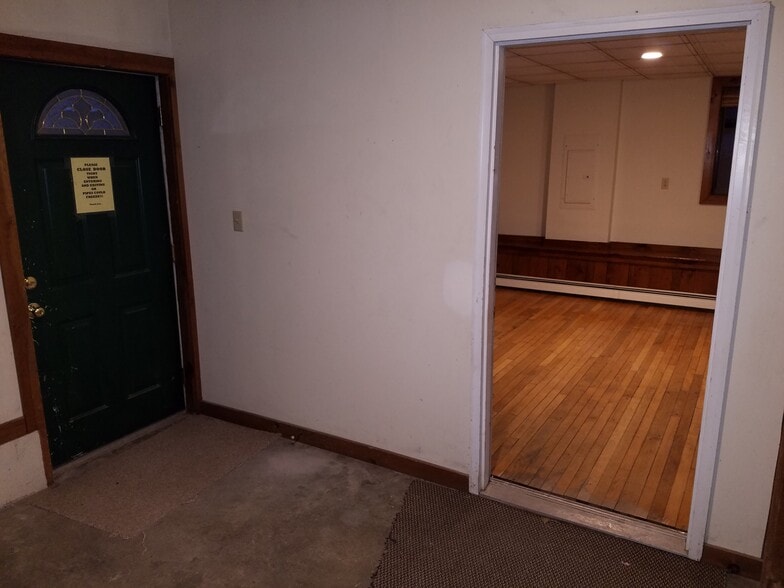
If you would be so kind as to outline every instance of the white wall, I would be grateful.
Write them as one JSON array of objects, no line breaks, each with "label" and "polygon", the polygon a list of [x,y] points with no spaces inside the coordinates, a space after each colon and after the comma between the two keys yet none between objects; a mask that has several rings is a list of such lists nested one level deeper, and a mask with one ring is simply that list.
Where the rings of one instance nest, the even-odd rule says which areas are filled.
[{"label": "white wall", "polygon": [[[721,248],[726,206],[699,204],[711,84],[711,77],[676,80],[650,80],[625,82],[623,88],[617,169],[611,235],[613,241]],[[669,178],[669,190],[660,189],[664,177]]]},{"label": "white wall", "polygon": [[[591,108],[585,124],[600,125],[605,118],[614,125],[619,116],[615,182],[612,188],[612,209],[602,208],[607,216],[600,222],[591,218],[589,226],[605,228],[609,220],[610,241],[721,248],[726,206],[699,205],[703,153],[712,80],[708,77],[687,79],[623,81],[620,114],[604,112],[598,122]],[[504,149],[509,145],[512,152],[519,150],[518,144],[525,144],[527,157],[514,169],[502,164],[498,233],[521,235],[541,235],[540,229],[531,223],[529,211],[535,211],[543,205],[545,194],[528,188],[524,183],[527,178],[536,178],[545,163],[532,158],[534,153],[547,153],[550,149],[549,140],[528,133],[525,126],[516,123],[524,113],[535,112],[541,116],[541,106],[533,90],[546,87],[522,87],[527,93],[517,92],[504,106]],[[557,217],[550,221],[559,225],[551,233],[566,239],[578,239],[584,229],[579,209],[571,212],[574,222],[567,224]],[[583,84],[568,84],[572,91],[568,96],[579,105],[583,98]],[[575,121],[567,120],[553,126],[572,128]],[[669,178],[669,189],[660,189],[664,177]],[[553,157],[562,157],[558,149],[553,149]],[[557,176],[556,184],[563,179]]]},{"label": "white wall", "polygon": [[[455,21],[433,5],[359,2],[304,4],[284,2],[207,4],[197,18],[189,3],[172,3],[173,35],[177,68],[205,399],[465,471],[468,458],[473,217],[464,208],[473,201],[478,143],[478,80],[464,72],[479,70],[479,29],[470,50],[449,54],[439,48],[454,43]],[[232,232],[231,209],[244,210],[245,232]]]},{"label": "white wall", "polygon": [[533,86],[512,85],[505,88],[502,141],[501,170],[499,181],[498,233],[504,234],[544,236],[544,221],[548,182],[550,141],[552,131],[553,85]]},{"label": "white wall", "polygon": [[[171,56],[171,42],[167,3],[156,0],[3,0],[0,4],[0,32],[5,33],[132,51]],[[0,447],[0,505],[45,487],[46,483],[38,433],[33,433]],[[22,414],[5,304],[0,301],[0,423],[17,418]]]},{"label": "white wall", "polygon": [[[328,3],[255,2],[203,3],[197,11],[190,0],[171,0],[173,40],[177,62],[205,399],[388,449],[465,472],[468,468],[471,324],[470,310],[479,140],[481,30],[485,27],[595,18],[732,4],[736,0],[646,0],[631,7],[621,0],[600,3],[493,0],[486,1],[374,2],[347,0]],[[775,18],[752,217],[753,238],[749,247],[732,378],[708,540],[713,544],[759,556],[768,509],[784,394],[777,382],[784,380],[784,314],[772,293],[784,287],[784,260],[769,253],[784,248],[784,207],[778,194],[784,175],[776,156],[784,150],[783,21]],[[231,209],[245,211],[246,232],[231,232]],[[762,327],[767,336],[762,351],[754,331]]]},{"label": "white wall", "polygon": [[747,245],[728,395],[726,403],[708,537],[709,542],[754,555],[761,553],[765,524],[764,513],[768,508],[784,408],[784,312],[780,299],[784,284],[784,257],[778,253],[784,249],[784,203],[781,198],[781,187],[784,183],[784,168],[780,159],[784,149],[784,26],[780,2],[773,2],[773,19],[755,170]]},{"label": "white wall", "polygon": [[[550,150],[549,176],[545,236],[549,239],[561,239],[600,242],[609,242],[613,199],[621,92],[621,81],[587,82],[577,84],[564,84],[556,86],[553,113],[552,142]],[[590,204],[575,204],[567,201],[567,152],[592,152],[593,167],[586,171],[592,186],[592,198]]]},{"label": "white wall", "polygon": [[[734,4],[737,0],[644,0],[631,7],[622,0],[597,3],[445,0],[386,2],[362,0],[298,3],[285,0],[218,2],[171,1],[174,48],[177,63],[205,398],[370,444],[466,472],[469,465],[471,309],[479,134],[481,30],[485,27],[583,19]],[[784,249],[784,204],[779,197],[784,173],[779,161],[784,139],[784,21],[774,18],[747,251],[734,355],[708,539],[710,543],[752,555],[760,555],[784,404],[784,310],[773,293],[784,289],[784,258],[770,253]],[[22,33],[36,18],[9,20],[13,7],[42,6],[59,14],[62,2],[7,4],[0,9],[0,30]],[[108,4],[116,13],[125,5],[153,30],[160,22],[159,1]],[[124,39],[128,50],[166,52],[165,42],[129,25],[138,37]],[[63,33],[52,21],[39,32],[86,43],[95,33],[73,21]],[[113,47],[125,33],[108,18],[97,42]],[[231,232],[231,209],[245,210],[246,232]]]},{"label": "white wall", "polygon": [[39,436],[36,431],[10,442],[0,445],[0,506],[43,489],[47,486],[41,454],[41,445]]},{"label": "white wall", "polygon": [[11,345],[10,333],[6,306],[3,302],[4,296],[2,281],[0,281],[0,424],[13,420],[22,416],[22,409],[13,353]]},{"label": "white wall", "polygon": [[160,0],[1,0],[0,5],[0,32],[44,39],[167,56],[171,56],[171,38],[167,2]]}]

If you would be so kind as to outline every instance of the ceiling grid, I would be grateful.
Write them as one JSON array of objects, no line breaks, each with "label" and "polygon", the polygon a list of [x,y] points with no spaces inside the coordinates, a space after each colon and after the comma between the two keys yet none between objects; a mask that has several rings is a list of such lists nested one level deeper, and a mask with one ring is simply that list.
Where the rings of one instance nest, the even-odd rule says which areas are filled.
[{"label": "ceiling grid", "polygon": [[[679,34],[642,35],[570,42],[525,45],[506,49],[506,83],[512,85],[535,85],[598,80],[632,80],[677,78],[701,76],[739,76],[742,68],[745,39],[745,27],[691,32]],[[640,57],[644,51],[660,50],[664,57],[654,60],[645,60]]]}]

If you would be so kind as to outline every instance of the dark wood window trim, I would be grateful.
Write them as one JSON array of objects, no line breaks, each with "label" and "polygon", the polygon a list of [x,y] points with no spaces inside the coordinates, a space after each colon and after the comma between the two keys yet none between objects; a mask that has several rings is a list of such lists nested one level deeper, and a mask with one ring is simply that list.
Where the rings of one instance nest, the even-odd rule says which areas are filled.
[{"label": "dark wood window trim", "polygon": [[[728,196],[726,193],[714,193],[714,187],[719,155],[719,145],[721,140],[720,129],[722,122],[722,107],[737,106],[740,86],[740,77],[715,77],[712,84],[708,122],[704,154],[702,184],[701,183],[700,204],[726,205]],[[728,162],[723,165],[730,165]]]},{"label": "dark wood window trim", "polygon": [[[156,75],[159,84],[169,205],[175,264],[186,408],[192,412],[199,412],[202,398],[193,283],[177,105],[174,61],[170,58],[31,38],[0,33],[0,58],[11,58],[57,64]],[[23,411],[26,433],[38,431],[40,435],[47,478],[51,484],[53,478],[32,336],[27,315],[22,266],[4,142],[0,133],[0,254],[0,263]]]}]

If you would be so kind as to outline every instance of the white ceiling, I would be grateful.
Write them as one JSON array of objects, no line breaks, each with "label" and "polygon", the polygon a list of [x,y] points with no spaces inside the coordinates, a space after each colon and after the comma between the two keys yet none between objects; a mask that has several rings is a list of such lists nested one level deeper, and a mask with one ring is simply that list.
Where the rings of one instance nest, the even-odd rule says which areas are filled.
[{"label": "white ceiling", "polygon": [[[507,48],[505,56],[505,77],[508,85],[533,85],[594,80],[622,80],[691,77],[703,75],[722,76],[739,76],[741,72],[745,39],[745,27],[730,29],[607,38],[598,40],[536,44]],[[643,60],[640,56],[644,51],[659,50],[665,55],[658,60]]]}]

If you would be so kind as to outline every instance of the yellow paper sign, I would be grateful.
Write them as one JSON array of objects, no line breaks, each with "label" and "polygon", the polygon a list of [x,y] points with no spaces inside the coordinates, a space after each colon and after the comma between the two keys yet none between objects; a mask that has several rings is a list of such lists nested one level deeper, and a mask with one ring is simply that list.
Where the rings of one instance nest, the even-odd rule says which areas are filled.
[{"label": "yellow paper sign", "polygon": [[79,157],[70,157],[73,182],[74,194],[77,214],[115,211],[113,192],[110,161],[109,157],[95,157],[91,158]]}]

